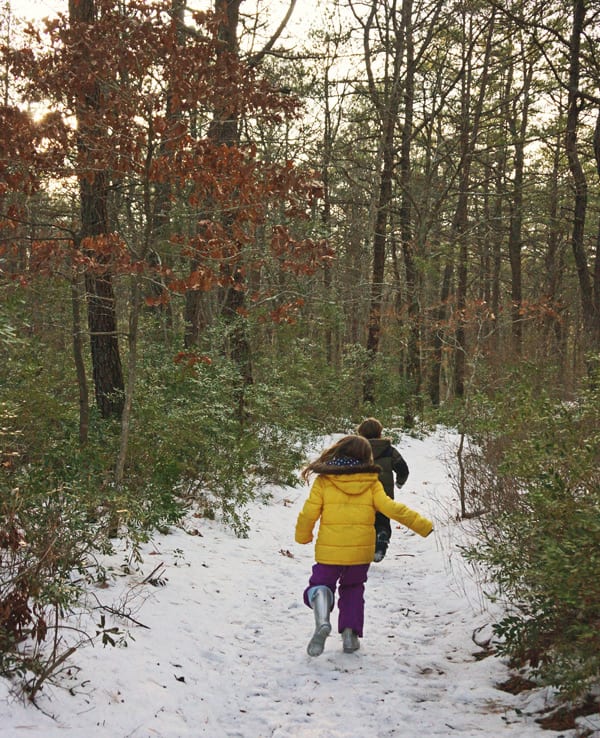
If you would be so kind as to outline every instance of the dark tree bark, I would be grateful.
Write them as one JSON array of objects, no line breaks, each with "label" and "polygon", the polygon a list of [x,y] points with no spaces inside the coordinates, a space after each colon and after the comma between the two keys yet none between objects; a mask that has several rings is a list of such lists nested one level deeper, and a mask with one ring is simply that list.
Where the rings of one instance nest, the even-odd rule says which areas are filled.
[{"label": "dark tree bark", "polygon": [[71,300],[73,327],[72,332],[72,339],[73,351],[79,394],[79,441],[81,446],[85,446],[88,440],[90,416],[88,382],[85,367],[80,305],[83,288],[79,283],[79,278],[75,275],[71,284]]},{"label": "dark tree bark", "polygon": [[[87,299],[91,354],[96,403],[103,418],[120,417],[124,401],[124,383],[118,339],[118,332],[114,290],[110,270],[85,274],[85,281]],[[80,183],[81,209],[82,219],[81,238],[100,236],[108,234],[108,221],[106,208],[108,192],[107,176],[105,172],[98,172],[92,183],[84,180]]]},{"label": "dark tree bark", "polygon": [[[567,123],[565,143],[569,166],[574,185],[574,199],[571,244],[578,277],[586,346],[589,351],[597,352],[600,347],[600,317],[597,299],[598,290],[598,252],[596,256],[594,274],[590,274],[584,239],[588,196],[588,185],[585,172],[581,162],[578,147],[578,127],[579,115],[583,100],[579,87],[580,83],[581,46],[585,25],[586,4],[584,0],[575,0],[573,4],[572,30],[569,47],[569,66]],[[598,163],[600,169],[600,159]]]},{"label": "dark tree bark", "polygon": [[[220,277],[223,288],[221,315],[228,329],[229,354],[239,368],[242,385],[238,394],[238,410],[241,421],[246,417],[245,388],[253,383],[253,374],[251,352],[247,321],[243,314],[245,309],[247,285],[244,269],[242,248],[232,235],[234,218],[232,214],[224,213],[221,217],[221,223],[230,235],[231,247],[230,258],[222,264]],[[218,36],[219,44],[217,52],[224,60],[231,59],[233,63],[241,62],[238,36],[241,0],[214,0],[214,8],[219,21]],[[232,147],[240,145],[241,129],[239,115],[224,105],[213,110],[207,136],[216,146]],[[199,319],[202,313],[199,293],[186,294],[186,344],[196,343],[200,335]],[[258,65],[274,44],[288,22],[296,1],[291,0],[284,18],[272,37],[258,53],[245,61],[250,66]]]},{"label": "dark tree bark", "polygon": [[[148,234],[145,240],[148,248],[147,259],[151,266],[158,267],[162,262],[163,245],[169,239],[174,186],[168,180],[150,183],[149,171],[145,179],[145,192],[144,196]],[[171,129],[168,134],[162,136],[158,149],[158,156],[168,159],[177,147],[177,129],[181,116],[174,88],[174,81],[170,74],[167,80],[167,88],[165,117]],[[171,0],[171,21],[175,28],[174,36],[179,54],[185,54],[185,38],[184,25],[187,0]],[[164,314],[169,327],[173,327],[173,307],[171,301],[150,307],[156,314]],[[149,283],[148,292],[151,297],[158,298],[165,288],[164,280],[155,278]],[[151,118],[148,122],[149,127],[148,166],[152,159],[154,151],[154,126]],[[151,187],[155,190],[154,200],[151,206]]]},{"label": "dark tree bark", "polygon": [[507,120],[514,147],[514,173],[512,191],[509,201],[510,221],[508,247],[511,270],[512,329],[513,351],[518,358],[522,352],[523,330],[523,321],[522,306],[523,300],[522,249],[523,193],[525,166],[525,151],[528,123],[530,86],[533,78],[533,62],[527,60],[525,50],[521,49],[521,55],[523,64],[522,87],[521,91],[522,99],[521,111],[516,110],[519,97],[510,89],[510,95],[513,102]]},{"label": "dark tree bark", "polygon": [[434,407],[438,407],[440,403],[441,371],[442,365],[444,342],[444,326],[448,317],[448,301],[450,297],[451,291],[453,272],[453,265],[452,260],[448,260],[444,268],[440,292],[440,300],[439,305],[435,312],[435,321],[432,345],[433,351],[431,371],[429,378],[429,397],[431,402]]},{"label": "dark tree bark", "polygon": [[561,234],[559,209],[560,205],[559,184],[561,155],[563,150],[562,145],[562,133],[557,133],[557,139],[553,148],[552,171],[549,186],[549,201],[548,216],[549,224],[546,253],[544,262],[545,268],[545,297],[548,307],[545,320],[545,331],[546,335],[545,346],[548,355],[559,355],[560,376],[564,375],[565,350],[563,325],[558,313],[561,309],[559,291],[564,265],[563,247]]},{"label": "dark tree bark", "polygon": [[[243,270],[241,248],[234,246],[234,251],[231,255],[231,259],[222,265],[222,280],[225,285],[221,314],[228,328],[228,335],[230,355],[239,368],[242,381],[242,386],[238,398],[238,407],[240,418],[245,416],[244,388],[253,383],[253,376],[250,344],[247,332],[247,323],[242,314],[246,303],[246,282]],[[239,60],[239,48],[237,35],[241,0],[215,0],[215,9],[222,19],[219,30],[222,53],[230,55],[234,60]],[[218,145],[227,146],[240,145],[240,122],[236,116],[229,111],[215,110],[207,136]],[[225,213],[223,222],[227,229],[231,229],[232,219]]]},{"label": "dark tree bark", "polygon": [[[402,7],[402,19],[406,40],[406,78],[403,97],[403,106],[404,118],[401,133],[399,176],[400,184],[400,226],[404,264],[405,268],[408,309],[408,318],[407,375],[411,383],[412,397],[416,399],[421,395],[422,387],[420,352],[420,315],[418,297],[419,276],[415,258],[415,242],[412,223],[411,160],[411,150],[413,134],[415,62],[415,54],[412,27],[413,0],[404,0]],[[415,408],[405,408],[405,421],[410,425],[413,421]]]},{"label": "dark tree bark", "polygon": [[[107,266],[85,274],[88,309],[88,322],[96,403],[103,418],[120,417],[123,408],[124,398],[124,384],[118,339],[115,297],[111,273]],[[107,171],[86,171],[85,164],[79,176],[81,215],[80,240],[108,235],[109,231],[107,207],[109,179]],[[77,115],[78,120],[79,152],[84,163],[88,145],[86,138],[92,134],[95,126],[93,112],[99,108],[100,93],[98,80],[92,80],[87,96],[79,101]],[[70,21],[74,24],[93,24],[96,16],[95,0],[69,0]]]},{"label": "dark tree bark", "polygon": [[[471,183],[471,169],[476,145],[479,134],[480,123],[486,93],[494,26],[494,11],[488,22],[483,63],[479,85],[479,94],[471,110],[471,101],[473,81],[472,57],[470,51],[465,54],[466,73],[463,80],[460,144],[461,156],[458,199],[452,227],[453,235],[458,248],[456,305],[457,313],[457,326],[455,334],[456,350],[454,372],[454,387],[455,395],[460,398],[465,394],[467,348],[466,333],[466,321],[467,295],[469,268],[468,221],[469,215],[468,206]],[[471,24],[468,31],[470,45],[473,28]]]},{"label": "dark tree bark", "polygon": [[383,159],[380,177],[380,182],[373,240],[373,259],[371,283],[371,294],[367,341],[366,346],[369,365],[367,369],[363,390],[363,399],[367,402],[375,402],[374,366],[379,349],[381,326],[381,315],[383,299],[383,288],[385,272],[385,259],[389,210],[392,194],[392,181],[394,170],[394,155],[393,146],[395,121],[395,113],[385,121],[382,140],[383,150]]},{"label": "dark tree bark", "polygon": [[[597,352],[600,348],[600,216],[599,214],[595,257],[594,261],[593,278],[593,295],[594,309],[592,317],[595,326],[593,330],[595,338],[594,348]],[[597,116],[594,134],[594,151],[597,171],[599,182],[600,180],[600,110]]]},{"label": "dark tree bark", "polygon": [[[329,234],[331,226],[331,213],[330,170],[332,157],[333,135],[332,115],[330,105],[330,86],[329,79],[330,67],[327,63],[324,73],[324,94],[323,98],[325,109],[323,124],[323,150],[321,166],[321,176],[323,187],[323,204],[321,216],[325,232]],[[325,330],[325,347],[328,365],[333,365],[335,360],[334,341],[334,333],[330,321],[328,321]],[[330,263],[326,263],[323,270],[323,286],[326,294],[330,294],[332,287],[332,271]]]},{"label": "dark tree bark", "polygon": [[404,55],[404,31],[396,16],[396,5],[394,1],[385,9],[386,17],[386,32],[389,47],[385,52],[391,55],[391,72],[386,72],[382,92],[373,75],[370,34],[376,19],[379,4],[373,0],[363,35],[370,95],[379,115],[381,159],[373,236],[373,255],[369,315],[366,347],[367,353],[367,364],[363,386],[363,401],[370,403],[375,402],[375,380],[374,369],[379,349],[381,329],[387,234],[392,196],[392,189],[395,166],[394,142],[396,126],[403,88],[400,74]]}]

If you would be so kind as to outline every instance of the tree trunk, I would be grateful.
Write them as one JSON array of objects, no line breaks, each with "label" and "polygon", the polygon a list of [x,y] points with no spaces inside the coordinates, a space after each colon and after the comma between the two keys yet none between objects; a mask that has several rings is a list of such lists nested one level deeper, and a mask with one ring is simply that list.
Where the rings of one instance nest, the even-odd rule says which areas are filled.
[{"label": "tree trunk", "polygon": [[[600,214],[598,217],[598,226],[594,264],[593,281],[593,305],[594,309],[592,318],[594,323],[593,331],[595,340],[593,348],[596,352],[600,351]],[[597,117],[594,135],[594,150],[598,176],[600,182],[600,110]]]},{"label": "tree trunk", "polygon": [[74,275],[71,285],[71,292],[73,347],[73,351],[79,395],[79,442],[82,447],[87,444],[89,431],[89,395],[83,351],[83,345],[80,304],[83,285],[80,285],[79,277]]},{"label": "tree trunk", "polygon": [[[325,111],[323,125],[323,152],[321,166],[321,176],[323,187],[323,204],[321,218],[325,233],[329,235],[331,227],[331,205],[329,171],[331,164],[333,140],[333,129],[330,105],[330,89],[329,76],[330,68],[328,64],[325,69],[324,80],[324,101]],[[332,366],[334,362],[334,335],[331,320],[328,320],[325,327],[325,347],[328,365]],[[331,265],[327,262],[323,269],[323,285],[326,295],[331,295],[332,281]]]},{"label": "tree trunk", "polygon": [[431,371],[429,379],[429,397],[432,405],[437,408],[440,404],[441,372],[443,355],[444,339],[444,326],[447,320],[448,314],[448,301],[450,296],[451,290],[453,271],[453,264],[451,259],[448,259],[443,271],[442,282],[440,292],[439,305],[435,313],[435,319],[433,341],[433,359]]},{"label": "tree trunk", "polygon": [[140,277],[136,275],[131,277],[132,283],[130,301],[130,311],[128,337],[128,361],[127,384],[124,407],[122,413],[119,451],[115,467],[115,483],[118,487],[123,483],[130,434],[134,392],[137,379],[137,364],[138,330],[139,317],[141,306]]},{"label": "tree trunk", "polygon": [[383,94],[375,81],[371,64],[370,40],[369,35],[376,17],[378,3],[373,0],[370,11],[369,19],[364,28],[365,59],[371,97],[378,111],[381,127],[381,163],[373,237],[373,254],[371,288],[366,349],[367,353],[367,363],[363,385],[363,401],[370,403],[375,403],[375,365],[379,349],[381,329],[387,233],[392,195],[392,188],[395,165],[394,136],[402,92],[400,71],[404,54],[404,29],[396,25],[396,10],[394,1],[391,8],[386,7],[386,34],[392,37],[391,48],[386,49],[387,54],[392,54],[392,72],[390,76],[386,66],[386,75],[383,81]]},{"label": "tree trunk", "polygon": [[[600,348],[600,314],[595,297],[598,293],[598,253],[595,262],[594,282],[590,273],[584,239],[588,188],[585,172],[580,161],[577,140],[579,113],[583,101],[579,92],[581,40],[584,30],[586,9],[584,0],[575,0],[573,4],[573,22],[569,50],[568,108],[565,145],[570,169],[574,184],[574,196],[573,219],[571,242],[578,278],[584,328],[584,349],[596,353]],[[589,370],[595,369],[596,362],[587,365]]]},{"label": "tree trunk", "polygon": [[[469,256],[467,226],[468,228],[468,203],[471,180],[471,167],[479,132],[479,126],[486,93],[494,25],[494,12],[493,10],[488,26],[483,65],[481,72],[479,95],[473,110],[470,109],[473,79],[472,59],[470,55],[466,55],[465,62],[467,72],[463,80],[460,145],[461,149],[461,166],[458,199],[452,229],[458,248],[456,307],[457,313],[457,326],[455,334],[456,349],[454,373],[454,389],[456,397],[463,398],[465,393],[467,348],[466,339],[466,320]],[[471,41],[473,27],[469,27],[469,41]]]},{"label": "tree trunk", "polygon": [[493,233],[491,263],[491,288],[490,292],[491,308],[491,330],[493,331],[492,342],[493,350],[497,353],[500,349],[499,317],[501,306],[501,286],[503,230],[503,215],[505,198],[504,185],[503,185],[506,166],[506,148],[503,144],[498,150],[495,163],[493,221]]},{"label": "tree trunk", "polygon": [[[148,263],[155,268],[161,265],[164,252],[162,246],[168,241],[171,223],[171,215],[173,196],[173,187],[171,181],[167,180],[154,182],[152,186],[155,192],[153,205],[150,207],[150,192],[145,198],[145,206],[149,232],[148,245]],[[173,87],[172,73],[168,70],[165,118],[170,129],[162,135],[158,151],[159,158],[169,159],[177,148],[177,130],[181,115],[178,102],[179,97]],[[179,54],[185,54],[185,42],[184,25],[187,0],[171,0],[171,22],[174,27],[174,38]],[[152,306],[151,310],[166,317],[166,325],[171,329],[173,325],[173,303],[169,300],[166,304],[162,302],[158,305]],[[163,277],[155,278],[150,281],[149,292],[152,297],[158,297],[165,289]],[[147,166],[152,163],[154,147],[154,124],[151,118],[148,122],[149,130],[148,155]],[[150,171],[146,175],[146,188],[149,189]]]},{"label": "tree trunk", "polygon": [[[119,417],[123,409],[124,395],[124,382],[118,340],[115,298],[111,272],[100,268],[85,274],[85,281],[88,303],[88,321],[96,402],[103,418]],[[109,180],[107,171],[88,172],[85,160],[88,145],[85,138],[92,133],[92,125],[83,111],[99,110],[99,85],[95,80],[91,92],[80,101],[77,113],[78,125],[78,144],[83,164],[79,177],[81,212],[81,225],[80,240],[107,235],[109,231],[107,209]],[[96,12],[94,0],[69,0],[70,19],[72,23],[94,24]]]},{"label": "tree trunk", "polygon": [[[246,299],[246,285],[241,263],[242,256],[240,247],[234,247],[231,260],[222,266],[222,278],[225,285],[225,294],[220,313],[229,329],[228,335],[231,359],[239,366],[242,384],[238,394],[238,409],[241,420],[245,415],[245,388],[253,382],[253,376],[251,360],[251,349],[248,335],[247,320],[243,315]],[[240,58],[237,35],[239,19],[239,10],[242,0],[215,0],[215,9],[221,20],[219,31],[223,52],[236,59]],[[238,145],[240,140],[240,126],[238,118],[228,110],[214,110],[207,137],[218,145],[229,146]],[[231,229],[232,221],[229,216],[224,215],[226,229]]]},{"label": "tree trunk", "polygon": [[[160,256],[156,250],[161,239],[166,239],[170,225],[172,188],[170,182],[159,182],[153,187],[150,172],[154,147],[153,121],[149,121],[149,135],[144,184],[144,207],[146,219],[145,233],[139,251],[135,257],[141,261],[160,262]],[[123,483],[130,437],[134,395],[138,371],[138,344],[139,322],[142,305],[142,289],[140,275],[133,275],[130,280],[128,339],[127,381],[124,406],[121,418],[121,429],[119,451],[115,467],[115,484],[119,487]],[[159,150],[160,157],[171,158],[176,144],[175,130],[180,119],[180,113],[177,106],[173,101],[177,94],[173,87],[173,80],[169,77],[166,107],[166,119],[172,127],[162,138]],[[174,35],[178,48],[182,49],[184,43],[183,28],[186,0],[171,0],[171,21],[175,28]],[[152,188],[156,193],[152,204]]]},{"label": "tree trunk", "polygon": [[511,271],[512,328],[513,350],[517,358],[522,354],[523,326],[522,305],[523,301],[522,278],[522,233],[523,211],[523,191],[525,160],[525,149],[528,123],[529,103],[529,92],[533,74],[533,63],[526,60],[525,50],[522,49],[523,72],[522,85],[522,92],[523,100],[520,125],[518,125],[518,112],[516,108],[517,97],[511,89],[511,98],[513,102],[511,114],[507,116],[507,122],[513,140],[514,150],[514,174],[512,194],[509,200],[510,204],[510,221],[508,246]]},{"label": "tree trunk", "polygon": [[383,160],[380,178],[379,193],[373,240],[373,258],[367,342],[366,346],[368,364],[363,389],[363,401],[373,403],[375,400],[375,388],[374,367],[379,349],[381,326],[381,315],[383,299],[383,287],[385,272],[385,258],[387,235],[387,228],[392,191],[392,180],[394,169],[394,159],[393,142],[395,122],[391,116],[385,123],[383,141]]},{"label": "tree trunk", "polygon": [[562,135],[558,133],[556,142],[554,146],[552,170],[549,186],[549,205],[548,216],[549,224],[545,262],[545,296],[548,307],[545,320],[545,342],[544,349],[548,355],[558,355],[561,375],[564,375],[566,357],[563,336],[562,324],[558,314],[560,309],[559,301],[559,288],[562,275],[563,261],[561,243],[559,208],[559,185]]},{"label": "tree trunk", "polygon": [[[400,228],[405,269],[408,306],[409,335],[407,350],[407,373],[411,388],[410,398],[418,399],[422,390],[420,351],[420,315],[418,297],[419,276],[415,256],[415,240],[412,223],[411,178],[411,149],[413,134],[415,60],[412,27],[412,0],[404,0],[402,10],[403,23],[406,41],[406,78],[403,97],[404,119],[401,134],[401,149],[399,173],[400,187]],[[411,423],[416,408],[405,409],[406,420]]]},{"label": "tree trunk", "polygon": [[[91,354],[96,401],[102,418],[120,417],[123,408],[124,396],[124,384],[118,337],[115,297],[111,272],[107,269],[102,272],[88,272],[85,276],[88,310],[88,324],[90,335]],[[106,206],[108,191],[106,172],[97,172],[93,182],[82,181],[80,185],[82,222],[81,239],[108,234]]]}]

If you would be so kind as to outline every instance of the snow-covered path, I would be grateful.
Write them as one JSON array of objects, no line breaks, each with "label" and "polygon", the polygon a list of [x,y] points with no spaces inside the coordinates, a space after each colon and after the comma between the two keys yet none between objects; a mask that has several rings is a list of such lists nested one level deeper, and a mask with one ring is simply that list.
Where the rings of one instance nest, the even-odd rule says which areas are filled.
[{"label": "snow-covered path", "polygon": [[[476,659],[472,632],[489,622],[476,584],[463,577],[456,547],[462,533],[454,518],[457,509],[442,459],[443,435],[421,440],[407,438],[400,446],[412,473],[400,499],[435,520],[436,533],[426,539],[397,528],[386,560],[371,567],[367,585],[365,634],[358,652],[344,655],[337,633],[328,638],[323,656],[311,659],[304,650],[312,631],[313,615],[300,601],[313,561],[313,547],[293,543],[295,518],[307,494],[307,487],[274,489],[271,505],[253,508],[250,538],[237,539],[217,521],[190,520],[187,533],[180,530],[159,538],[146,548],[147,555],[137,579],[142,580],[161,562],[165,586],[145,587],[134,616],[148,629],[121,624],[133,637],[127,648],[82,648],[74,657],[78,666],[61,686],[46,686],[38,702],[44,713],[9,696],[6,685],[0,681],[0,736],[54,738],[315,738],[409,738],[443,736],[461,738],[539,738],[575,735],[542,730],[527,712],[544,707],[544,691],[515,697],[494,687],[509,676],[505,665],[495,658]],[[107,603],[126,582],[120,577],[111,588],[97,593]]]}]

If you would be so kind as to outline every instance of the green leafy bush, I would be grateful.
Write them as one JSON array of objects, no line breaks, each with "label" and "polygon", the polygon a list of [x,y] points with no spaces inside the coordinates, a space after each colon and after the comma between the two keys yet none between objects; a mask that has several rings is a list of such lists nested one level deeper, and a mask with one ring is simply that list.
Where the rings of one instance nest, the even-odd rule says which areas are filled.
[{"label": "green leafy bush", "polygon": [[[143,352],[134,406],[130,444],[123,485],[115,486],[113,469],[119,445],[120,423],[103,420],[92,410],[87,445],[79,446],[77,404],[69,369],[52,360],[44,343],[13,346],[10,371],[4,366],[4,381],[0,390],[0,427],[2,431],[2,463],[0,477],[0,675],[19,675],[32,695],[72,652],[61,644],[60,632],[65,616],[84,601],[87,588],[104,574],[97,555],[111,550],[111,536],[117,533],[127,539],[132,558],[156,529],[164,530],[179,521],[189,505],[211,516],[220,515],[240,535],[247,535],[249,523],[246,508],[251,499],[268,496],[268,483],[292,482],[303,450],[303,433],[292,434],[288,398],[257,384],[248,400],[253,419],[241,426],[234,399],[240,380],[234,365],[222,359],[192,365],[174,361],[175,352],[156,344]],[[274,397],[282,416],[268,412]]]},{"label": "green leafy bush", "polygon": [[507,615],[494,626],[499,639],[499,651],[519,664],[529,664],[542,682],[553,685],[569,698],[581,695],[600,677],[600,581],[597,575],[600,562],[600,423],[598,412],[600,392],[592,386],[570,403],[559,402],[542,391],[531,392],[526,383],[512,386],[504,396],[475,405],[472,420],[477,443],[466,462],[479,507],[486,510],[479,533],[480,540],[466,552],[469,559],[486,565],[494,585],[494,596],[505,602]]},{"label": "green leafy bush", "polygon": [[244,389],[247,417],[240,422],[238,407],[241,380],[236,365],[221,356],[212,355],[209,360],[199,360],[194,354],[179,361],[175,352],[155,344],[145,349],[137,391],[127,471],[128,484],[135,488],[152,491],[152,500],[162,495],[184,504],[194,505],[209,516],[221,515],[237,534],[246,535],[248,531],[247,506],[253,499],[268,498],[268,484],[295,484],[295,472],[304,453],[304,446],[310,434],[292,420],[294,416],[295,392],[272,383],[258,382]]},{"label": "green leafy bush", "polygon": [[84,589],[101,576],[101,568],[96,557],[99,552],[108,552],[111,548],[104,526],[90,521],[90,513],[96,501],[89,488],[60,479],[50,467],[29,465],[11,474],[0,474],[0,673],[5,675],[16,673],[27,679],[31,695],[54,670],[48,665],[61,662],[60,655],[62,646],[59,631],[62,620],[79,600]]}]

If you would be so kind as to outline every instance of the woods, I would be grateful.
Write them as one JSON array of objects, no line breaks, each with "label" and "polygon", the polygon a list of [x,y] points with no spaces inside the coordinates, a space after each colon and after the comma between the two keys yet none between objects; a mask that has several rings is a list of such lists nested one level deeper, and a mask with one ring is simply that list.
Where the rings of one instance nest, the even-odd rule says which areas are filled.
[{"label": "woods", "polygon": [[[208,515],[222,514],[241,536],[247,528],[243,504],[261,493],[263,482],[290,480],[312,435],[349,428],[365,414],[378,414],[389,428],[418,429],[448,421],[481,445],[469,462],[478,481],[484,467],[505,481],[507,494],[473,490],[473,508],[529,515],[511,496],[515,486],[537,484],[552,462],[537,431],[542,413],[534,398],[548,398],[549,415],[587,408],[572,426],[571,451],[584,441],[591,450],[569,498],[595,520],[588,546],[598,547],[598,489],[589,483],[597,457],[597,418],[586,403],[597,388],[600,339],[600,11],[593,2],[390,0],[330,0],[300,12],[295,3],[164,0],[70,0],[44,21],[28,24],[7,1],[2,8],[0,138],[0,409],[3,585],[0,594],[1,671],[34,670],[47,630],[100,573],[88,553],[109,548],[112,535],[128,536],[134,548],[155,529],[175,523],[191,505]],[[524,444],[529,427],[538,473],[504,477],[515,439]],[[65,530],[79,545],[58,546],[52,531]],[[597,597],[584,608],[587,625],[598,621]],[[573,681],[584,687],[599,674],[596,665]],[[26,638],[36,641],[34,657],[17,655]],[[497,564],[485,538],[482,558]],[[83,572],[75,587],[68,578],[73,567]],[[43,532],[33,523],[38,513],[47,521]]]}]

